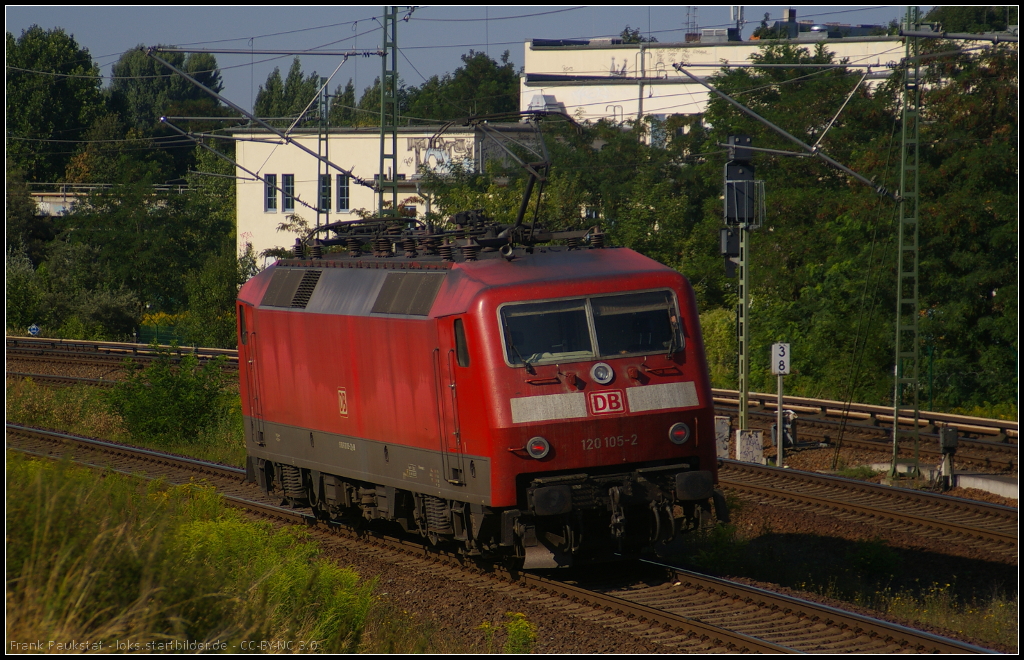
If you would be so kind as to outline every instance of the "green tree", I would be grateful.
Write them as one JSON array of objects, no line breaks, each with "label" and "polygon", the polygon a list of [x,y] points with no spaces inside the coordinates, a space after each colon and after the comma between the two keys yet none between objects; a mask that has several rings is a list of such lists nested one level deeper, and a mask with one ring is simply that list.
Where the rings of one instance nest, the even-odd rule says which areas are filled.
[{"label": "green tree", "polygon": [[[70,154],[69,143],[81,139],[103,107],[99,71],[88,50],[79,46],[73,37],[60,28],[45,30],[34,24],[16,40],[10,32],[6,33],[6,101],[7,135],[6,145],[8,162],[23,172],[28,182],[56,182],[62,179]],[[69,142],[47,142],[43,140],[64,140]]]},{"label": "green tree", "polygon": [[41,310],[40,294],[32,262],[20,247],[13,247],[9,245],[5,253],[5,322],[8,335],[25,335],[29,326],[40,320],[37,315]]},{"label": "green tree", "polygon": [[[922,354],[932,375],[928,393],[940,407],[962,407],[1014,401],[1017,389],[1018,158],[1019,127],[1017,54],[1009,49],[997,48],[975,53],[934,59],[928,69],[928,83],[923,100],[925,122],[921,129],[922,155],[921,299],[926,311],[921,322]],[[950,44],[932,44],[937,51],[950,51]]]},{"label": "green tree", "polygon": [[766,12],[763,17],[758,28],[752,32],[752,38],[767,40],[770,39],[777,39],[788,38],[788,32],[785,28],[777,30],[769,26],[770,14]]},{"label": "green tree", "polygon": [[[185,276],[184,281],[188,312],[177,328],[192,344],[211,347],[234,348],[236,344],[235,303],[239,286],[256,272],[255,258],[250,244],[240,257],[235,254],[233,231],[224,235],[221,241],[203,255],[203,261]],[[188,198],[194,214],[204,215],[223,229],[235,227],[235,182],[226,176],[207,176],[190,174]],[[197,152],[197,171],[226,175],[232,171],[232,166],[204,149]]]},{"label": "green tree", "polygon": [[[160,123],[161,117],[218,117],[227,115],[228,111],[222,104],[193,83],[173,72],[146,54],[144,45],[138,48],[125,52],[113,66],[108,105],[110,111],[117,114],[127,131],[140,138],[151,138],[157,141],[174,138],[170,146],[160,146],[173,160],[169,178],[182,178],[193,164],[194,144],[181,142],[178,133]],[[188,74],[216,93],[224,87],[215,57],[208,53],[195,53],[187,54],[171,52],[156,55]],[[218,122],[195,120],[174,120],[175,126],[192,131],[204,131],[219,126]]]},{"label": "green tree", "polygon": [[7,194],[5,202],[6,225],[5,246],[8,252],[12,250],[23,251],[33,263],[38,264],[43,260],[46,245],[55,238],[57,233],[51,216],[38,214],[36,201],[31,197],[23,172],[15,168],[12,161],[8,159],[7,168]]},{"label": "green tree", "polygon": [[[271,122],[274,126],[288,127],[292,122],[310,103],[315,97],[320,86],[320,78],[315,71],[307,76],[303,74],[300,60],[297,56],[293,61],[286,79],[282,80],[279,68],[275,67],[265,83],[258,91],[254,105],[254,114],[262,118],[282,118]],[[315,101],[309,108],[300,126],[315,125],[318,114],[318,105]]]},{"label": "green tree", "polygon": [[654,43],[658,41],[656,37],[651,36],[647,37],[643,37],[641,30],[638,28],[631,28],[628,24],[620,34],[620,38],[624,44]]},{"label": "green tree", "polygon": [[355,123],[356,107],[355,88],[351,77],[343,89],[339,84],[334,93],[329,116],[329,124],[332,126],[353,126]]},{"label": "green tree", "polygon": [[431,77],[420,86],[408,89],[407,108],[402,111],[412,117],[444,121],[475,115],[486,115],[518,111],[519,95],[519,79],[507,50],[502,54],[500,64],[484,53],[470,50],[468,54],[461,55],[462,65],[451,74]]},{"label": "green tree", "polygon": [[[764,180],[767,200],[764,226],[751,235],[751,370],[754,389],[770,390],[773,382],[767,368],[769,345],[776,340],[792,342],[797,359],[786,388],[807,395],[884,402],[892,384],[877,375],[891,373],[890,309],[894,309],[889,272],[892,267],[892,205],[881,202],[871,190],[815,159],[760,153],[754,159],[758,179]],[[769,120],[810,144],[816,143],[833,158],[893,188],[898,145],[892,141],[898,117],[891,99],[895,86],[884,87],[877,95],[859,87],[836,122],[822,134],[858,79],[841,67],[809,75],[806,69],[756,68],[722,72],[710,82]],[[737,296],[736,279],[726,278],[716,239],[722,224],[722,167],[725,155],[717,148],[732,134],[751,134],[757,147],[795,152],[794,145],[715,97],[709,103],[701,127],[673,140],[672,149],[687,157],[682,176],[693,184],[689,189],[700,204],[691,206],[695,223],[684,248],[684,271],[695,284],[703,311],[721,307],[731,312]],[[834,63],[834,56],[819,45],[813,51],[785,42],[766,45],[752,58],[756,64]]]},{"label": "green tree", "polygon": [[[376,77],[372,86],[365,87],[354,114],[353,121],[355,126],[379,126],[380,122],[381,96],[380,78]],[[401,118],[408,114],[410,90],[399,78],[397,92],[398,96],[399,116],[399,122],[405,121]]]},{"label": "green tree", "polygon": [[1006,30],[1009,25],[1019,24],[1019,7],[1015,6],[935,6],[925,16],[924,21],[938,23],[943,31],[957,33],[976,33]]},{"label": "green tree", "polygon": [[82,146],[69,163],[65,174],[65,180],[71,183],[84,183],[107,184],[130,180],[141,171],[152,172],[154,180],[162,182],[175,177],[174,159],[169,153],[161,149],[149,138],[145,137],[139,128],[127,128],[116,113],[101,115],[86,134],[87,143]]},{"label": "green tree", "polygon": [[111,187],[95,190],[63,220],[69,241],[88,245],[97,250],[97,260],[112,285],[124,285],[155,311],[177,312],[184,308],[186,301],[184,281],[186,274],[201,267],[209,254],[219,252],[234,241],[233,186],[228,178],[215,182],[212,177],[197,177],[185,194],[157,194],[152,184],[159,181],[153,167],[138,161],[127,161],[122,178]]},{"label": "green tree", "polygon": [[[168,115],[181,116],[216,116],[221,114],[221,107],[215,99],[192,83],[147,55],[145,46],[140,45],[134,49],[125,52],[113,66],[110,93],[110,108],[119,115],[129,128],[136,128],[144,135],[149,136],[158,133],[160,117]],[[223,85],[215,57],[208,53],[188,53],[156,53],[162,59],[184,71],[215,92],[221,92]]]},{"label": "green tree", "polygon": [[89,246],[58,240],[48,246],[48,259],[35,269],[24,254],[9,250],[7,254],[7,327],[16,334],[24,334],[29,324],[39,324],[43,336],[100,340],[123,340],[130,337],[138,325],[141,309],[137,298],[123,286],[111,285],[97,260],[97,251]]},{"label": "green tree", "polygon": [[177,326],[177,332],[183,333],[189,343],[206,347],[235,348],[237,339],[236,329],[235,304],[241,277],[239,262],[232,249],[227,249],[218,254],[209,254],[202,268],[189,274],[185,279],[185,284],[188,301],[188,312],[183,322]]}]

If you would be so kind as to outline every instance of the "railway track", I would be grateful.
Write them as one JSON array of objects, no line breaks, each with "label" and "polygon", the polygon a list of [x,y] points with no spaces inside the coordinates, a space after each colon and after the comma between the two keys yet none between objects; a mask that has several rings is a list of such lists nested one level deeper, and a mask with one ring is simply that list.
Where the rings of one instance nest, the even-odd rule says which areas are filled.
[{"label": "railway track", "polygon": [[231,349],[161,346],[155,348],[151,345],[128,343],[12,337],[6,337],[6,359],[31,362],[57,362],[65,364],[118,367],[127,359],[137,363],[146,364],[157,358],[162,353],[169,353],[173,361],[177,361],[187,355],[195,355],[201,364],[219,357],[224,358],[224,369],[237,370],[237,351]]},{"label": "railway track", "polygon": [[769,467],[737,461],[723,461],[719,474],[720,486],[754,499],[797,511],[837,516],[874,526],[919,536],[935,545],[946,542],[967,545],[1016,564],[1018,551],[1018,510],[1014,508],[941,495],[807,472]]},{"label": "railway track", "polygon": [[667,578],[656,584],[587,587],[567,582],[564,578],[538,575],[491,565],[473,564],[419,542],[318,522],[308,514],[278,505],[243,481],[243,469],[73,435],[7,424],[7,447],[39,456],[58,457],[70,452],[76,462],[176,483],[187,482],[199,475],[219,490],[229,504],[287,522],[307,525],[345,541],[367,543],[403,555],[406,561],[463,582],[470,580],[484,588],[510,590],[550,609],[591,621],[651,641],[671,652],[779,653],[784,652],[986,652],[981,647],[740,584],[665,567]]},{"label": "railway track", "polygon": [[[891,408],[866,404],[847,404],[843,402],[784,396],[783,408],[798,413],[798,439],[809,438],[832,446],[841,441],[843,447],[861,449],[887,455],[891,454],[892,428],[893,417]],[[938,463],[943,459],[938,446],[938,429],[946,425],[958,427],[960,437],[956,458],[958,463],[967,463],[987,469],[1016,472],[1018,465],[1018,422],[920,411],[919,427],[922,442],[919,450],[922,459]],[[777,398],[776,394],[750,393],[749,417],[753,428],[767,431],[776,422]],[[730,416],[734,425],[738,414],[739,397],[736,391],[712,389],[717,414]],[[900,427],[911,428],[913,419],[900,418]],[[912,448],[905,442],[901,454],[908,456]]]}]

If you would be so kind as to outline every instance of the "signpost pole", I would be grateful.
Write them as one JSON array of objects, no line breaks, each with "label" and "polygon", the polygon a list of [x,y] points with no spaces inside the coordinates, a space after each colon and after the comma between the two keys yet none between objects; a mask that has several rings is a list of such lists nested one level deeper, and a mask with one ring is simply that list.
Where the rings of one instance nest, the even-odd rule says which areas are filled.
[{"label": "signpost pole", "polygon": [[783,375],[780,373],[777,377],[777,439],[778,443],[777,452],[777,467],[783,467],[784,463],[783,456],[783,438],[784,434],[783,417]]},{"label": "signpost pole", "polygon": [[784,425],[783,402],[783,376],[790,373],[790,345],[786,343],[774,343],[771,348],[771,372],[777,375],[777,410],[776,433],[777,449],[776,466],[780,468],[784,466],[783,453],[785,429]]}]

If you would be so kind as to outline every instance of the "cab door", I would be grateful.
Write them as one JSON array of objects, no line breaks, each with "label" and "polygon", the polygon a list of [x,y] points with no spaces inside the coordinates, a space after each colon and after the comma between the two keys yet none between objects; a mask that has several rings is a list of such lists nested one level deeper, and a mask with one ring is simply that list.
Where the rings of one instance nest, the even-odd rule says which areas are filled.
[{"label": "cab door", "polygon": [[239,303],[238,307],[239,325],[239,341],[238,350],[240,371],[244,374],[244,380],[249,411],[249,436],[258,446],[265,446],[264,433],[264,420],[262,406],[262,391],[258,359],[258,334],[256,330],[254,309],[250,306]]},{"label": "cab door", "polygon": [[448,318],[438,320],[438,347],[434,351],[434,365],[437,385],[440,443],[445,480],[454,485],[466,485],[464,441],[462,435],[459,410],[459,392],[460,374],[468,365],[468,351],[466,346],[465,331],[462,318]]}]

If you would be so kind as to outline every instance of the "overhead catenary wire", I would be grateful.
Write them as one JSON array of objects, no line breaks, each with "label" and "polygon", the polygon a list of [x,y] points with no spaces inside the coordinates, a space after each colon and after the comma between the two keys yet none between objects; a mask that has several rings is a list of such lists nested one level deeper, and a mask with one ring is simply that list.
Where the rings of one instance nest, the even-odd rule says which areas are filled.
[{"label": "overhead catenary wire", "polygon": [[374,184],[365,180],[348,170],[337,165],[326,158],[321,156],[278,130],[252,114],[247,112],[226,98],[210,89],[184,72],[153,54],[154,48],[146,52],[148,56],[158,61],[194,84],[204,91],[227,105],[237,112],[241,113],[286,141],[313,156],[318,160],[350,177],[350,179],[360,185],[374,189]]}]

